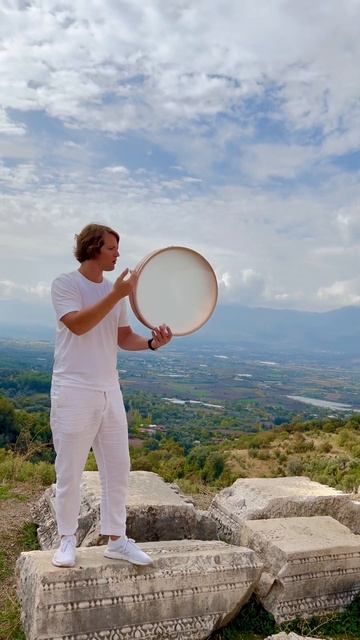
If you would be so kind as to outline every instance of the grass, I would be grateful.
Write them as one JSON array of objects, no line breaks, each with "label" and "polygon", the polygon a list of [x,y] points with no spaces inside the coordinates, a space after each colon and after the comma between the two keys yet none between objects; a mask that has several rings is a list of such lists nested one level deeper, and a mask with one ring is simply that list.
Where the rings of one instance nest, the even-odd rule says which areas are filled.
[{"label": "grass", "polygon": [[235,620],[226,627],[213,635],[211,640],[264,640],[267,636],[284,631],[288,633],[292,631],[302,636],[309,636],[332,640],[359,640],[360,636],[360,593],[344,612],[317,617],[306,620],[297,620],[277,625],[272,617],[253,596],[244,607]]},{"label": "grass", "polygon": [[20,618],[20,606],[16,596],[14,581],[14,565],[15,559],[20,552],[39,548],[36,532],[36,525],[31,522],[25,522],[19,530],[15,538],[9,543],[16,548],[12,549],[13,557],[6,550],[0,549],[0,636],[1,640],[25,640],[25,636],[22,630]]},{"label": "grass", "polygon": [[12,571],[11,570],[8,559],[7,554],[2,550],[0,550],[0,583],[2,582],[10,576]]},{"label": "grass", "polygon": [[0,501],[2,501],[10,499],[14,499],[18,500],[22,502],[26,502],[28,498],[26,495],[21,494],[11,491],[10,487],[5,485],[6,486],[0,486]]},{"label": "grass", "polygon": [[295,632],[304,635],[319,635],[325,638],[330,637],[336,640],[359,640],[360,636],[360,592],[349,606],[348,606],[344,612],[321,617],[315,617],[308,620],[298,620],[288,624],[286,630]]},{"label": "grass", "polygon": [[[3,516],[2,521],[2,529],[0,537],[0,640],[25,640],[25,636],[22,630],[20,618],[20,606],[16,596],[15,579],[15,563],[21,552],[30,550],[39,549],[37,537],[37,527],[33,522],[20,520],[26,517],[23,505],[16,506],[18,501],[23,502],[33,495],[33,486],[21,484],[21,490],[29,490],[29,495],[25,496],[19,493],[15,484],[11,482],[11,489],[6,485],[0,487],[2,500],[8,500],[12,498],[16,498],[9,507],[8,513],[13,514],[8,523]],[[14,525],[14,516],[16,516],[15,522],[18,521],[18,526]]]},{"label": "grass", "polygon": [[22,551],[37,550],[41,549],[37,537],[37,526],[32,522],[25,522],[20,530],[18,539],[22,549]]},{"label": "grass", "polygon": [[0,636],[1,640],[26,640],[26,637],[22,629],[20,618],[20,606],[15,594],[8,594],[1,604],[0,615]]},{"label": "grass", "polygon": [[255,597],[252,597],[248,603],[243,607],[235,620],[226,627],[212,636],[212,640],[262,640],[276,631],[276,625],[272,616],[268,614]]}]

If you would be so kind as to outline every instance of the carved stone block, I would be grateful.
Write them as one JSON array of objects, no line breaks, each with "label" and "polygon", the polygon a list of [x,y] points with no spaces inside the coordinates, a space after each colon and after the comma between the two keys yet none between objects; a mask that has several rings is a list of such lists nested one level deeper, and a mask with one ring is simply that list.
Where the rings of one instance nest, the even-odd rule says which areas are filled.
[{"label": "carved stone block", "polygon": [[[209,540],[217,538],[216,525],[206,512],[196,510],[190,498],[182,496],[176,486],[167,484],[158,474],[144,471],[130,472],[129,495],[127,506],[127,534],[140,542],[160,540],[197,539]],[[100,531],[100,503],[101,493],[99,472],[83,472],[81,487],[81,502],[77,540],[77,544],[83,546],[93,546],[102,542]],[[55,484],[45,491],[32,512],[34,521],[38,524],[38,537],[42,550],[57,547],[58,539],[55,515]]]},{"label": "carved stone block", "polygon": [[313,481],[305,477],[280,477],[278,478],[255,478],[239,479],[231,486],[224,489],[215,496],[209,509],[209,514],[217,524],[218,535],[221,539],[233,544],[241,544],[241,530],[243,523],[247,520],[285,517],[330,515],[346,525],[355,533],[360,533],[360,524],[359,511],[355,512],[353,504],[348,495],[325,485]]},{"label": "carved stone block", "polygon": [[21,616],[27,640],[132,640],[136,638],[143,640],[202,640],[235,617],[252,593],[259,579],[262,566],[252,550],[228,545],[218,541],[206,542],[186,540],[146,543],[140,546],[153,557],[154,565],[145,567],[137,567],[124,561],[111,560],[103,557],[104,547],[78,548],[76,567],[69,569],[54,567],[51,563],[52,551],[35,551],[22,553],[17,563],[18,591],[22,611]]},{"label": "carved stone block", "polygon": [[278,623],[296,618],[306,618],[316,615],[341,611],[349,604],[360,590],[360,537],[329,516],[284,518],[264,520],[252,520],[245,522],[242,531],[243,544],[253,549],[265,565],[257,589],[257,594],[262,604],[274,617]]}]

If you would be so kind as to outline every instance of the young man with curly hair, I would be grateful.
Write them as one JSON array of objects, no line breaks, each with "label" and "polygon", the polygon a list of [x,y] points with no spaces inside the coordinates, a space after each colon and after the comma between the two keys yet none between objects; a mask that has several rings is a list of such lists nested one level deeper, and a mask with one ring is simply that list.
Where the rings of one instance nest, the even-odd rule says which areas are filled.
[{"label": "young man with curly hair", "polygon": [[136,275],[127,269],[112,283],[105,278],[102,273],[114,271],[119,254],[119,234],[105,225],[89,224],[76,237],[75,257],[80,264],[79,269],[56,278],[52,285],[52,299],[57,319],[57,329],[51,395],[51,412],[50,421],[56,455],[55,467],[57,476],[55,506],[60,545],[52,558],[55,566],[75,566],[76,533],[80,506],[80,485],[82,473],[91,446],[96,458],[101,481],[101,534],[109,536],[104,555],[111,558],[123,559],[138,565],[151,564],[151,558],[126,536],[126,504],[130,464],[126,415],[117,372],[117,348],[133,351],[161,348],[172,339],[170,327],[162,325],[154,329],[150,340],[133,332],[128,323],[126,299],[136,285]]}]

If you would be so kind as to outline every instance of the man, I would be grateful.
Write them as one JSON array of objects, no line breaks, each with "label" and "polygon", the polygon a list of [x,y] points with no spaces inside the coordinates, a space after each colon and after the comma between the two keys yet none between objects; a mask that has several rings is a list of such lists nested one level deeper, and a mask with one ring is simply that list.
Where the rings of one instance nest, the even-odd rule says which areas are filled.
[{"label": "man", "polygon": [[57,566],[75,566],[76,534],[80,504],[80,480],[91,446],[97,461],[101,482],[101,533],[109,537],[104,556],[124,560],[140,565],[151,564],[151,558],[126,536],[126,503],[130,465],[126,416],[117,373],[117,347],[127,350],[155,350],[167,344],[172,338],[171,330],[165,325],[155,328],[150,339],[135,334],[128,323],[125,299],[136,285],[137,276],[126,269],[113,284],[103,277],[103,272],[114,271],[119,252],[119,234],[105,225],[91,224],[86,226],[76,238],[75,255],[80,264],[79,269],[55,279],[52,286],[52,299],[57,319],[57,331],[51,394],[51,410],[50,421],[56,455],[55,467],[57,477],[55,505],[60,544],[53,557],[53,564]]}]

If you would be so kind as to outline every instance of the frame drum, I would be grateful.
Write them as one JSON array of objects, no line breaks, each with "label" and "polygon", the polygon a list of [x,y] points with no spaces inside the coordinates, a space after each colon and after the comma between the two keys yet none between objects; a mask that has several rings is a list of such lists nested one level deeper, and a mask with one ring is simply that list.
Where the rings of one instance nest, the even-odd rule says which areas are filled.
[{"label": "frame drum", "polygon": [[214,310],[217,302],[218,288],[216,276],[212,268],[205,258],[194,250],[184,247],[177,246],[160,249],[145,257],[136,267],[134,271],[138,274],[137,288],[130,294],[129,299],[133,312],[141,323],[151,329],[162,324],[168,325],[175,336],[187,335],[196,331],[207,322]]}]

